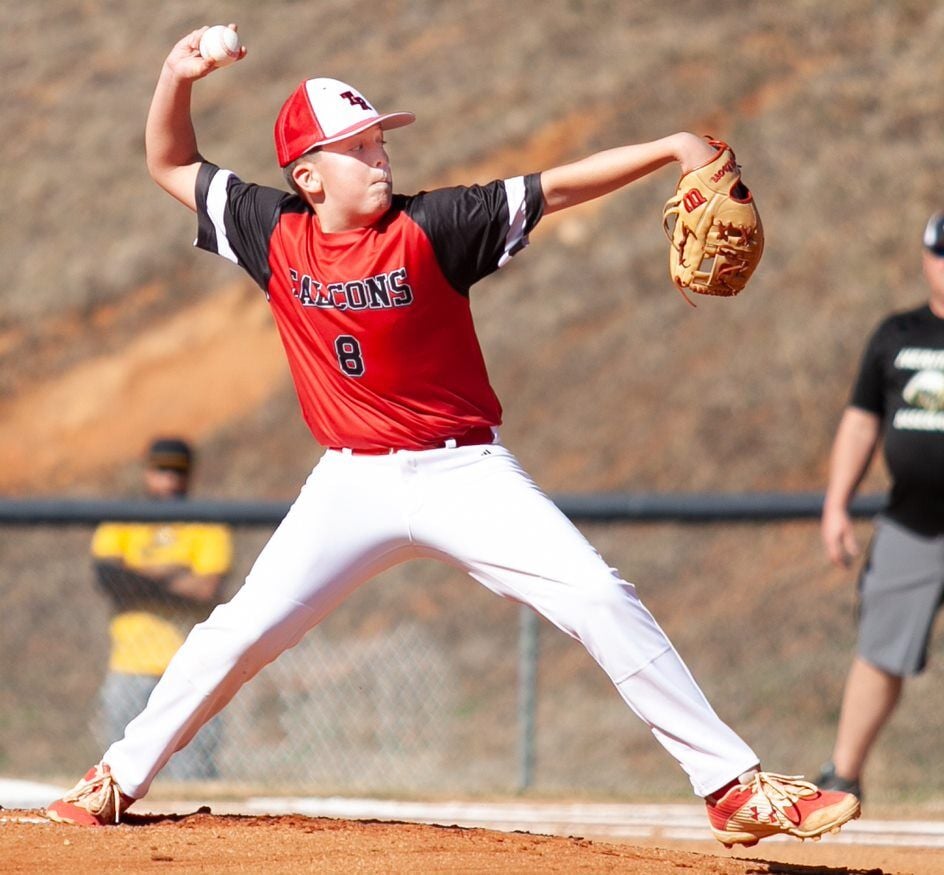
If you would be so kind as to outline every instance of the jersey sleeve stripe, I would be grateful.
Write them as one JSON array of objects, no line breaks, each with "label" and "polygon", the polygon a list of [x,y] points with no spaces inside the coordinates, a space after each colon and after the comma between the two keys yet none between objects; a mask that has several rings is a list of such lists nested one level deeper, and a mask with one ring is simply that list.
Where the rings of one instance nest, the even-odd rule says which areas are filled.
[{"label": "jersey sleeve stripe", "polygon": [[504,250],[498,261],[498,266],[503,267],[527,242],[525,231],[527,220],[527,202],[525,181],[523,177],[519,176],[504,180],[509,216],[509,227],[506,235]]},{"label": "jersey sleeve stripe", "polygon": [[214,174],[208,189],[206,199],[206,211],[215,232],[216,252],[220,255],[234,263],[238,263],[238,259],[229,242],[226,232],[224,220],[227,200],[227,183],[233,175],[230,171],[220,170]]}]

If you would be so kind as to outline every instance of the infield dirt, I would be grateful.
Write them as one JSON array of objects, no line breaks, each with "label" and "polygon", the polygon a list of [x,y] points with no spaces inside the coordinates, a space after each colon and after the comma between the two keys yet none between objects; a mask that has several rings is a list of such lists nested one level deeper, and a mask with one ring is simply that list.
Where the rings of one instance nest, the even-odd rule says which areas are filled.
[{"label": "infield dirt", "polygon": [[384,822],[364,822],[293,816],[265,817],[198,813],[175,815],[129,815],[129,822],[120,826],[90,829],[33,822],[38,811],[5,811],[0,821],[0,871],[12,873],[120,872],[229,873],[382,873],[388,875],[489,872],[514,873],[633,873],[637,875],[760,875],[778,873],[797,875],[938,875],[944,868],[944,850],[844,846],[823,841],[761,844],[750,849],[724,851],[715,843],[654,846],[465,828]]}]

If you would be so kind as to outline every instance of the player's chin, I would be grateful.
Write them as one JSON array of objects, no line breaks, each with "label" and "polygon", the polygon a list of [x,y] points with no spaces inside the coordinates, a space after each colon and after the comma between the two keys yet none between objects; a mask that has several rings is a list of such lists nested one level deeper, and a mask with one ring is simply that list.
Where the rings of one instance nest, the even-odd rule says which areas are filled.
[{"label": "player's chin", "polygon": [[392,204],[392,185],[388,182],[379,182],[371,185],[371,202],[372,212],[379,216],[388,210]]}]

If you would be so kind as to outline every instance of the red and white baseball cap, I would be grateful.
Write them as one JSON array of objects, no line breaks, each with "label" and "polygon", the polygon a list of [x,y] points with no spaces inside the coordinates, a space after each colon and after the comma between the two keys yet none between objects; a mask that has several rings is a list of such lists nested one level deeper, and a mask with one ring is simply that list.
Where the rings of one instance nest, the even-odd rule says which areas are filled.
[{"label": "red and white baseball cap", "polygon": [[274,136],[279,166],[284,167],[313,148],[346,138],[377,124],[387,129],[405,126],[415,121],[415,115],[407,111],[382,115],[355,89],[346,83],[330,78],[313,78],[302,82],[283,105],[275,123]]}]

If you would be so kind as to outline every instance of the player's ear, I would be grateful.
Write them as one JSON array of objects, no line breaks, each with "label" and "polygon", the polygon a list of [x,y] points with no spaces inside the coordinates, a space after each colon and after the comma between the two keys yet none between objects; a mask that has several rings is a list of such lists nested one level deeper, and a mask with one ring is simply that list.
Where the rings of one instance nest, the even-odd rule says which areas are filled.
[{"label": "player's ear", "polygon": [[316,162],[300,161],[292,171],[292,177],[299,189],[304,192],[312,196],[318,197],[323,194],[323,181]]}]

